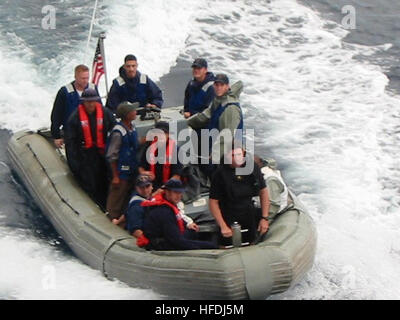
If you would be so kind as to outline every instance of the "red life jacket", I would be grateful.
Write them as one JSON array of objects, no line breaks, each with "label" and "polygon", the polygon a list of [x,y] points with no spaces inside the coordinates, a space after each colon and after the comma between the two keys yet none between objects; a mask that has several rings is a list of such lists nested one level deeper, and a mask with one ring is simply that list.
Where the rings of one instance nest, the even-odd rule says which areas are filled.
[{"label": "red life jacket", "polygon": [[177,207],[177,206],[173,204],[165,199],[165,192],[155,195],[152,199],[141,202],[141,206],[146,207],[150,207],[157,206],[166,205],[172,209],[175,214],[175,215],[180,232],[183,234],[185,230],[184,219],[183,221],[182,215],[180,211]]},{"label": "red life jacket", "polygon": [[[166,152],[166,157],[165,162],[163,165],[163,172],[162,183],[166,183],[169,179],[170,178],[171,166],[171,161],[173,154],[173,153],[175,146],[175,141],[171,139],[167,139]],[[156,173],[156,167],[155,154],[157,150],[157,137],[156,137],[150,146],[150,170],[154,175],[155,177]]]},{"label": "red life jacket", "polygon": [[81,124],[85,145],[85,149],[89,149],[95,146],[98,148],[100,152],[104,153],[105,149],[105,144],[104,140],[103,131],[104,126],[103,124],[104,120],[103,111],[102,107],[100,103],[96,103],[96,143],[94,144],[90,126],[89,118],[84,106],[81,104],[78,108],[79,117]]}]

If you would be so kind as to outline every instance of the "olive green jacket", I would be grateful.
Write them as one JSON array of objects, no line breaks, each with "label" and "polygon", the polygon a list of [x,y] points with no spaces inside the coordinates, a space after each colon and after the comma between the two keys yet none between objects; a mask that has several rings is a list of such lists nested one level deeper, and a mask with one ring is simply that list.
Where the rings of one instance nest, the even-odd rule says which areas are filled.
[{"label": "olive green jacket", "polygon": [[[239,103],[239,97],[243,89],[243,85],[242,81],[238,81],[232,85],[228,92],[222,97],[215,97],[209,107],[202,112],[194,115],[188,119],[188,125],[194,129],[204,129],[208,128],[209,121],[213,113],[219,106],[224,105],[231,103]],[[222,114],[219,120],[219,132],[225,129],[229,129],[234,138],[234,132],[238,127],[242,116],[241,111],[239,107],[235,105],[229,105]],[[223,141],[220,141],[220,146],[219,151],[216,146],[213,146],[213,159],[217,159],[219,160],[224,153],[224,146]]]}]

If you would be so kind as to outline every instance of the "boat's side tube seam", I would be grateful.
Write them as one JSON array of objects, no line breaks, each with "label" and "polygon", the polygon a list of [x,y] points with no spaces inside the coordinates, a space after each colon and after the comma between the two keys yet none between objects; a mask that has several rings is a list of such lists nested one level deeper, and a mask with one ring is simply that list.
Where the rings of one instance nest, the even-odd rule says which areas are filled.
[{"label": "boat's side tube seam", "polygon": [[60,198],[60,200],[68,206],[72,211],[78,215],[80,215],[80,213],[68,203],[68,201],[61,195],[57,189],[57,188],[52,180],[49,175],[46,169],[42,164],[39,159],[36,153],[34,152],[29,143],[26,144],[26,145],[31,152],[38,163],[49,180],[52,186],[56,193]]},{"label": "boat's side tube seam", "polygon": [[114,238],[110,240],[110,241],[103,251],[102,257],[103,255],[102,264],[102,268],[101,270],[104,276],[108,278],[108,276],[105,270],[105,264],[106,256],[110,249],[118,242],[123,240],[132,239],[132,237],[123,237],[119,238]]}]

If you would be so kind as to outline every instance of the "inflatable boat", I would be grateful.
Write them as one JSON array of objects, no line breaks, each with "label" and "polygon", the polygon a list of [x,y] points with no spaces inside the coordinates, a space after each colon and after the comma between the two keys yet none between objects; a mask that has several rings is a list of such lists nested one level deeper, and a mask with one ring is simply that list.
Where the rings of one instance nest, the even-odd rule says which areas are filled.
[{"label": "inflatable boat", "polygon": [[[136,246],[135,239],[125,230],[111,223],[104,213],[79,186],[69,169],[64,153],[55,148],[49,135],[44,129],[36,132],[24,131],[15,133],[9,140],[8,151],[13,171],[21,180],[39,207],[78,258],[90,266],[101,271],[109,279],[118,279],[134,287],[149,288],[169,298],[198,299],[264,299],[271,295],[285,291],[300,281],[313,265],[316,248],[317,235],[313,221],[307,211],[296,196],[288,190],[293,204],[274,219],[266,236],[258,244],[228,249],[173,251],[147,251]],[[207,193],[196,199],[185,204],[185,213],[192,217],[200,225],[200,232],[217,234],[218,230],[210,217]],[[161,113],[162,120],[170,121],[178,119],[178,128],[184,128],[186,123],[180,113],[181,107],[164,109]],[[154,118],[142,117],[135,125],[141,136],[154,125]]]}]

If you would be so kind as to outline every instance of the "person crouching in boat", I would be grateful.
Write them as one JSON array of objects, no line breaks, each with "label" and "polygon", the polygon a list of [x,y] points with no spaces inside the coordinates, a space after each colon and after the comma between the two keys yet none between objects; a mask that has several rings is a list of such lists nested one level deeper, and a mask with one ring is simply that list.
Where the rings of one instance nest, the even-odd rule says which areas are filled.
[{"label": "person crouching in boat", "polygon": [[[209,198],[209,204],[210,210],[220,228],[222,237],[220,238],[221,244],[226,246],[231,244],[231,238],[233,234],[231,226],[234,222],[238,222],[242,229],[248,229],[248,232],[243,234],[243,242],[254,243],[257,231],[262,235],[266,233],[269,227],[268,218],[269,204],[267,188],[259,167],[255,164],[253,159],[240,147],[238,148],[234,147],[225,155],[225,162],[218,167],[212,178]],[[250,161],[254,163],[248,174],[238,174],[237,168],[245,168]],[[261,212],[255,208],[252,199],[257,194],[261,200]]]},{"label": "person crouching in boat", "polygon": [[139,103],[122,102],[117,108],[116,113],[117,117],[121,119],[113,128],[108,140],[107,147],[106,158],[111,168],[112,178],[107,199],[107,210],[109,219],[116,223],[126,210],[129,202],[131,192],[134,186],[134,182],[137,175],[137,166],[138,168],[137,153],[139,144],[136,130],[132,121],[136,119],[136,113]]},{"label": "person crouching in boat", "polygon": [[71,115],[68,121],[68,129],[65,140],[67,160],[71,170],[82,187],[96,202],[104,211],[107,194],[108,185],[106,161],[104,156],[105,152],[105,144],[107,136],[116,123],[113,113],[102,106],[100,102],[100,97],[95,89],[88,88],[82,94],[81,99],[82,103]]},{"label": "person crouching in boat", "polygon": [[135,185],[135,190],[132,195],[126,213],[119,220],[123,219],[126,223],[126,228],[129,232],[132,235],[136,238],[140,238],[143,234],[143,225],[144,221],[145,209],[140,205],[145,201],[151,199],[152,195],[153,186],[150,177],[146,175],[139,175],[136,180]]},{"label": "person crouching in boat", "polygon": [[144,174],[150,176],[152,180],[154,193],[152,195],[162,192],[161,186],[165,184],[170,178],[180,179],[182,171],[182,165],[179,160],[178,154],[179,150],[175,141],[169,136],[169,123],[165,121],[160,121],[156,123],[155,128],[161,130],[161,134],[157,134],[154,138],[154,140],[146,143],[145,148],[146,152],[143,152],[138,170],[140,174]]},{"label": "person crouching in boat", "polygon": [[[127,212],[116,221],[115,224],[120,224],[126,221],[126,228],[132,236],[136,238],[140,238],[143,234],[143,228],[145,213],[145,208],[141,205],[143,201],[150,200],[152,197],[152,193],[153,187],[152,182],[149,176],[145,175],[139,175],[136,180],[135,185],[135,190],[132,195],[128,207]],[[187,226],[187,228],[198,232],[199,228],[195,222],[188,216],[184,214],[183,205],[182,201],[176,205],[180,210],[183,218]]]},{"label": "person crouching in boat", "polygon": [[154,196],[151,200],[145,201],[141,204],[144,208],[149,208],[145,214],[144,225],[143,229],[144,235],[139,238],[137,242],[138,246],[144,247],[155,250],[181,250],[204,249],[214,249],[218,247],[212,242],[195,240],[197,235],[192,224],[191,225],[186,223],[177,205],[181,200],[184,189],[181,180],[171,179],[163,186],[164,191]]}]

